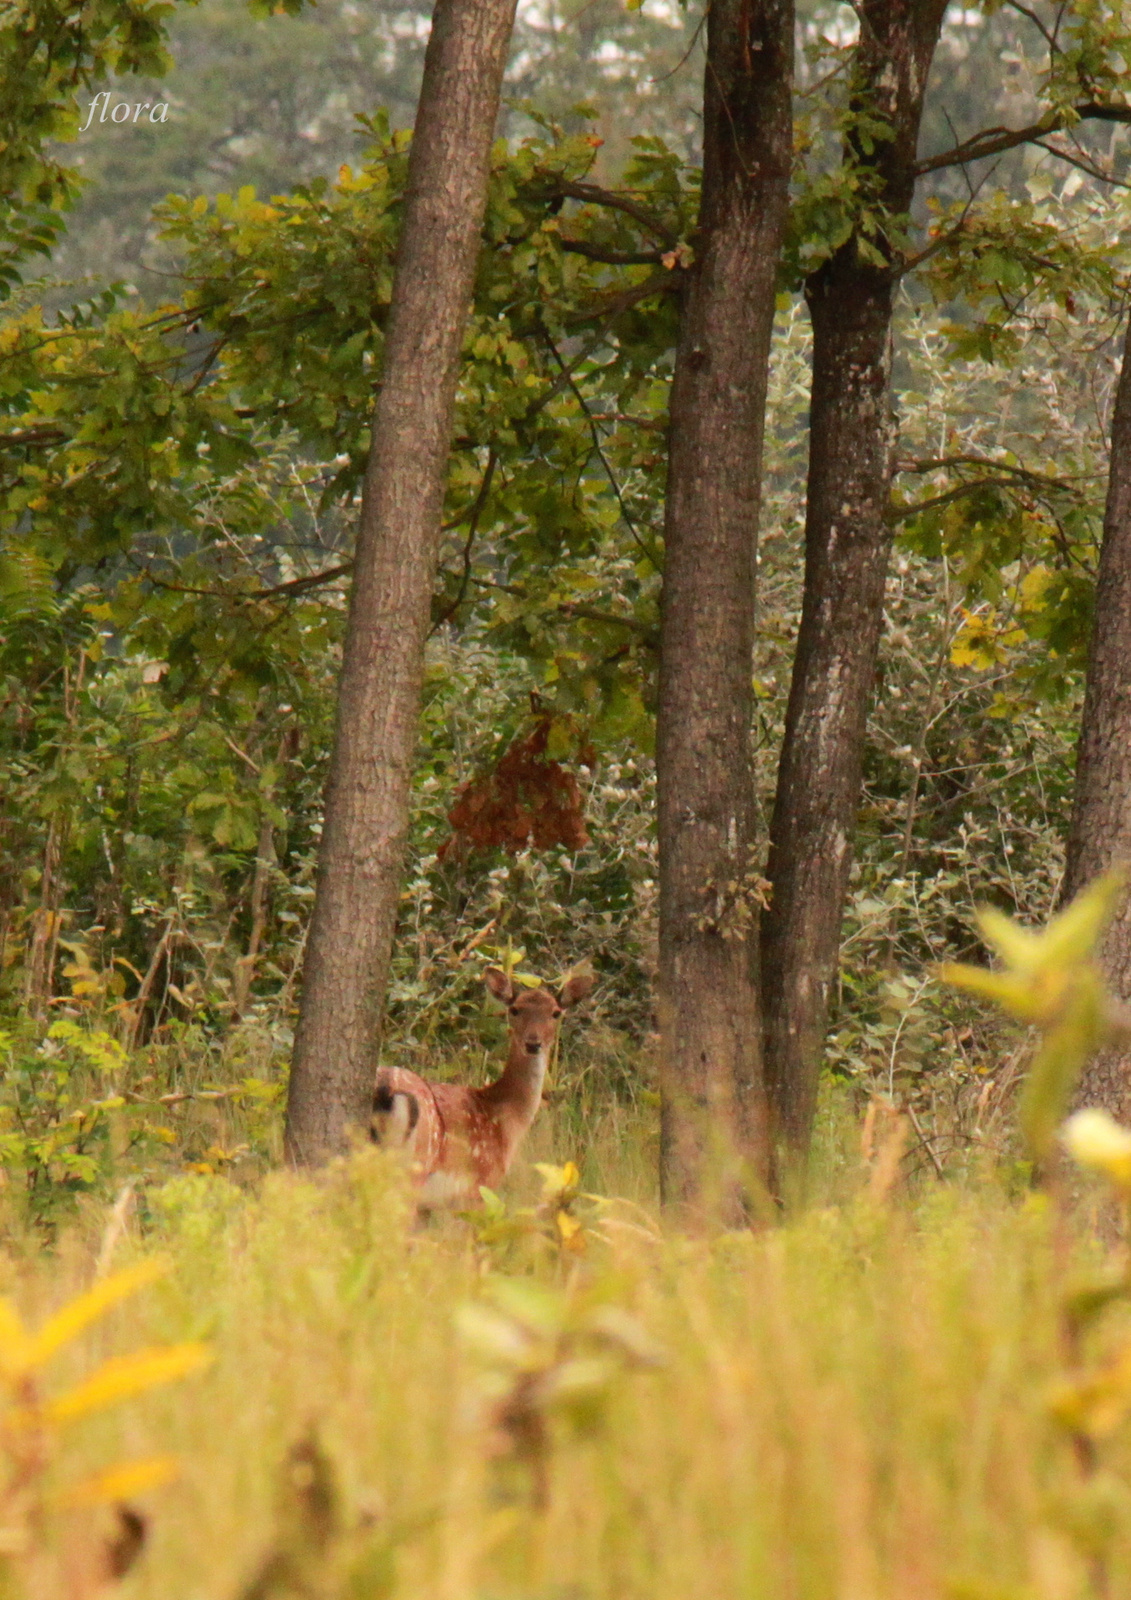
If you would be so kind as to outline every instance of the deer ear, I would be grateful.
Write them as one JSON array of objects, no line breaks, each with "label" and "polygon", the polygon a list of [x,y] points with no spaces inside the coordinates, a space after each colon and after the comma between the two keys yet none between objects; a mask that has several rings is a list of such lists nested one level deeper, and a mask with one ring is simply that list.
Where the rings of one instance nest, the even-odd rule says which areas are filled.
[{"label": "deer ear", "polygon": [[503,1002],[509,1004],[514,997],[515,989],[512,979],[500,968],[496,966],[492,966],[485,969],[484,976],[485,983],[490,993]]},{"label": "deer ear", "polygon": [[593,989],[595,982],[594,973],[587,971],[581,971],[570,977],[559,991],[559,1003],[567,1008],[585,999]]}]

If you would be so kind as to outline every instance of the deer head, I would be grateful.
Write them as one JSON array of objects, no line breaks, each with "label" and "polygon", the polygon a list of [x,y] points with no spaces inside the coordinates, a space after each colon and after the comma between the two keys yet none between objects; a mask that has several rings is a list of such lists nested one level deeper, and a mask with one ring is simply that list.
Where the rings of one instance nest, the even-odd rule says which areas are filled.
[{"label": "deer head", "polygon": [[488,967],[483,976],[489,991],[507,1006],[510,1030],[510,1062],[517,1064],[523,1057],[547,1059],[555,1037],[559,1020],[566,1009],[584,999],[592,990],[594,983],[593,975],[584,972],[573,975],[556,993],[546,986],[528,987],[518,984],[499,967]]}]

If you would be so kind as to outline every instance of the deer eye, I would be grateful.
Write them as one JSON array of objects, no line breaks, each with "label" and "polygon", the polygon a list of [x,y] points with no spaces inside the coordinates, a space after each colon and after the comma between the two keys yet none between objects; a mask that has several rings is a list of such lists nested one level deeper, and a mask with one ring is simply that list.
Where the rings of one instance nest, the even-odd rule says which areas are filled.
[{"label": "deer eye", "polygon": [[510,1015],[515,1016],[519,1015],[519,1011],[520,1009],[517,1004],[513,1004],[508,1008]]}]

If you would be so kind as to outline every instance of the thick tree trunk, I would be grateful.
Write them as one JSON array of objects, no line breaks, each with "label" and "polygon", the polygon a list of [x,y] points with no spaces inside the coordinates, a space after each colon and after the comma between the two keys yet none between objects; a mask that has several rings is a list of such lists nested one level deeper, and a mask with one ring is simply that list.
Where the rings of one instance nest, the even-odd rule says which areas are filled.
[{"label": "thick tree trunk", "polygon": [[[1081,732],[1078,746],[1074,803],[1068,842],[1064,899],[1070,899],[1092,879],[1119,863],[1131,871],[1131,324],[1129,320],[1112,419],[1109,478]],[[1125,1048],[1104,1051],[1087,1066],[1076,1096],[1078,1104],[1102,1106],[1124,1123],[1131,1124],[1131,1052]],[[1122,1002],[1131,1002],[1131,892],[1127,890],[1105,936],[1101,954],[1110,989]]]},{"label": "thick tree trunk", "polygon": [[361,513],[315,904],[308,944],[288,1103],[286,1149],[291,1162],[312,1163],[340,1150],[351,1125],[361,1125],[372,1090],[402,869],[426,635],[438,548],[459,361],[485,208],[490,154],[516,0],[436,0],[416,122],[376,415]]},{"label": "thick tree trunk", "polygon": [[[755,823],[750,755],[755,568],[765,404],[777,267],[787,208],[791,157],[793,0],[713,0],[708,12],[703,191],[694,262],[685,294],[671,403],[658,723],[660,886],[660,1010],[663,1091],[661,1177],[664,1201],[699,1208],[721,1202],[734,1213],[735,1178],[722,1178],[720,1162],[730,1148],[765,1176],[767,1149],[758,992]],[[732,1197],[711,1192],[717,1175]]]},{"label": "thick tree trunk", "polygon": [[[805,1156],[810,1140],[831,985],[835,976],[861,779],[867,710],[881,629],[891,533],[888,519],[895,433],[889,395],[892,306],[899,265],[895,246],[872,239],[893,263],[889,270],[863,258],[856,233],[813,274],[806,287],[814,340],[803,607],[777,782],[768,871],[773,890],[762,938],[766,1073],[772,1121],[791,1161]],[[854,60],[852,111],[885,121],[891,138],[858,143],[850,121],[843,158],[863,177],[858,184],[872,214],[881,213],[898,230],[910,206],[923,95],[944,8],[939,0],[873,0],[857,9],[862,29]]]}]

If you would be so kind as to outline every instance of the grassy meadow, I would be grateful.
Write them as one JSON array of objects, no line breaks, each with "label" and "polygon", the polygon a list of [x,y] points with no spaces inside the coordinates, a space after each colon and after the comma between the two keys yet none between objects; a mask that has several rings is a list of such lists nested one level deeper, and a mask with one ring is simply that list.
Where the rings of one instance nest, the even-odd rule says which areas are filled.
[{"label": "grassy meadow", "polygon": [[[649,1107],[591,1114],[557,1103],[541,1118],[504,1201],[475,1220],[416,1222],[402,1171],[382,1152],[362,1150],[315,1181],[275,1169],[240,1183],[218,1171],[182,1172],[105,1205],[86,1200],[46,1249],[34,1229],[11,1222],[0,1269],[27,1329],[143,1258],[165,1257],[168,1269],[68,1337],[33,1375],[41,1396],[64,1394],[109,1357],[203,1341],[208,1363],[47,1429],[23,1483],[14,1334],[0,1327],[8,1386],[5,1596],[95,1596],[112,1507],[72,1505],[76,1483],[151,1456],[175,1456],[175,1478],[122,1495],[148,1522],[146,1548],[114,1592],[144,1600],[267,1600],[274,1596],[359,1600],[950,1600],[1060,1600],[1131,1593],[1131,1452],[1120,1428],[1121,1390],[1088,1437],[1065,1425],[1064,1385],[1080,1367],[1101,1385],[1122,1337],[1118,1307],[1087,1332],[1071,1287],[1102,1267],[1102,1251],[1082,1219],[1015,1184],[991,1152],[944,1184],[926,1172],[907,1182],[901,1128],[880,1118],[864,1139],[851,1106],[829,1102],[810,1201],[765,1230],[694,1238],[663,1226],[651,1191],[656,1115]],[[568,1173],[531,1164],[580,1158],[582,1193]]]}]

